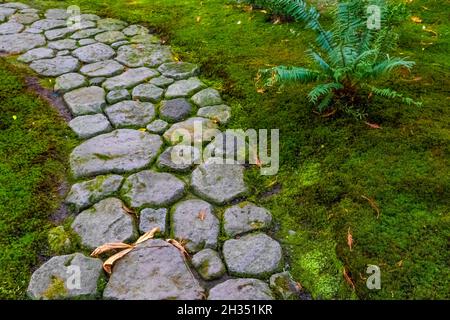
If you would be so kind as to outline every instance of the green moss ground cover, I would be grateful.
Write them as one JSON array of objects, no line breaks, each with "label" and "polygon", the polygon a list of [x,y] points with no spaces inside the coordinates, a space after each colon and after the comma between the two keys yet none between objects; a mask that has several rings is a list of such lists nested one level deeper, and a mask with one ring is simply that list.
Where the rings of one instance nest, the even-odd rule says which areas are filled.
[{"label": "green moss ground cover", "polygon": [[[271,90],[263,94],[256,92],[254,78],[259,68],[277,65],[308,65],[308,60],[304,52],[314,37],[297,23],[273,24],[263,12],[253,11],[233,1],[215,0],[152,0],[118,1],[94,0],[54,1],[27,1],[42,8],[61,7],[78,4],[82,10],[147,25],[160,34],[175,50],[181,59],[202,65],[204,81],[220,90],[233,111],[232,128],[279,128],[281,136],[280,147],[280,173],[273,177],[262,177],[256,169],[247,173],[247,178],[252,190],[250,199],[270,209],[278,222],[273,235],[282,242],[288,254],[292,274],[315,298],[406,299],[428,299],[449,298],[449,271],[448,236],[450,232],[448,155],[449,135],[449,31],[448,14],[450,5],[442,1],[416,0],[407,5],[412,14],[421,18],[422,24],[407,20],[399,27],[400,45],[398,52],[418,62],[411,75],[397,75],[386,81],[392,88],[423,102],[423,107],[406,106],[393,101],[378,99],[369,107],[367,121],[379,124],[383,129],[372,129],[362,121],[349,116],[321,117],[312,113],[305,96],[309,88],[294,86],[281,91]],[[381,268],[382,290],[367,290],[365,283],[367,264],[377,264]],[[8,194],[2,204],[9,212],[24,197]],[[35,225],[22,222],[26,239],[43,228]],[[355,292],[343,277],[344,267],[356,286]],[[354,240],[352,251],[346,244],[349,230]],[[34,201],[23,206],[24,213],[41,202]],[[376,211],[365,198],[373,199],[380,211],[378,219]],[[17,229],[3,224],[7,234],[17,234]],[[33,248],[22,252],[34,263]],[[4,266],[2,262],[1,273],[15,264]],[[2,174],[0,179],[11,181],[6,174]],[[43,175],[41,167],[35,175]],[[269,196],[274,188],[280,190]]]}]

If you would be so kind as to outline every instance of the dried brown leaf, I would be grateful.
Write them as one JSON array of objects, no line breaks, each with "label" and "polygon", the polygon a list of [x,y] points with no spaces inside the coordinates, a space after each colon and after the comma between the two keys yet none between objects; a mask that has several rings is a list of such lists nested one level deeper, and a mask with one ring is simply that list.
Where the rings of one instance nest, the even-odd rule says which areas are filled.
[{"label": "dried brown leaf", "polygon": [[377,215],[377,219],[379,218],[380,214],[381,213],[379,208],[375,201],[375,200],[372,199],[366,196],[362,195],[361,196],[362,198],[368,201],[369,205],[376,211]]},{"label": "dried brown leaf", "polygon": [[351,286],[353,290],[355,290],[355,286],[353,281],[349,275],[345,267],[343,269],[343,276],[346,282]]},{"label": "dried brown leaf", "polygon": [[135,245],[137,245],[147,240],[152,239],[157,232],[160,232],[160,228],[159,227],[155,227],[148,232],[143,235],[139,238],[138,239],[134,244]]},{"label": "dried brown leaf", "polygon": [[206,212],[207,213],[205,209],[203,209],[199,212],[198,217],[198,218],[200,221],[204,221],[206,216]]},{"label": "dried brown leaf", "polygon": [[350,227],[348,228],[347,237],[347,244],[350,250],[351,252],[352,250],[353,242],[353,238],[352,236]]},{"label": "dried brown leaf", "polygon": [[133,246],[128,244],[122,243],[107,243],[105,244],[100,246],[95,249],[91,254],[93,257],[97,256],[105,252],[118,249],[125,249],[130,248]]},{"label": "dried brown leaf", "polygon": [[183,241],[180,242],[174,239],[167,239],[166,241],[174,246],[182,252],[182,254],[186,256],[187,257],[189,257],[189,254],[184,247],[182,243]]},{"label": "dried brown leaf", "polygon": [[103,269],[109,274],[111,274],[112,270],[112,267],[116,261],[120,259],[134,249],[134,247],[132,247],[121,251],[110,257],[103,263]]}]

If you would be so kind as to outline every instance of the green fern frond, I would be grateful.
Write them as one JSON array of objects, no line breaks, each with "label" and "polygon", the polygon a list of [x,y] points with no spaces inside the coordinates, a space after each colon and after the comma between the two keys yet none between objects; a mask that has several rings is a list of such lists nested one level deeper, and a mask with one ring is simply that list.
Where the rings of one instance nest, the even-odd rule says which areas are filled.
[{"label": "green fern frond", "polygon": [[299,82],[304,84],[313,82],[318,80],[321,75],[321,73],[317,71],[299,67],[292,67],[278,66],[273,68],[261,70],[260,72],[263,77],[266,78],[265,85],[267,86],[271,86],[277,83]]},{"label": "green fern frond", "polygon": [[411,98],[407,97],[389,88],[379,88],[372,86],[370,86],[371,91],[376,95],[382,96],[383,97],[392,99],[397,98],[401,100],[404,104],[411,105],[422,106],[422,103],[416,101]]},{"label": "green fern frond", "polygon": [[334,83],[330,83],[320,84],[315,87],[309,92],[308,97],[311,102],[315,104],[316,104],[320,97],[325,96],[331,94],[334,90],[338,90],[343,88],[343,84],[332,82]]}]

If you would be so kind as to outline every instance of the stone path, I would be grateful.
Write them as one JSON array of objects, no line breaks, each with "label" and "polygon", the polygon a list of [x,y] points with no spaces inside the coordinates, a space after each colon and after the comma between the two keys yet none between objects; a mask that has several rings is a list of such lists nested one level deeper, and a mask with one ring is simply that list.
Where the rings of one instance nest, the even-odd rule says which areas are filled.
[{"label": "stone path", "polygon": [[[284,296],[280,293],[293,291],[285,286],[292,282],[288,274],[279,272],[285,268],[280,244],[264,233],[271,226],[272,218],[270,212],[251,203],[241,201],[248,191],[244,182],[244,168],[237,164],[218,164],[211,158],[196,166],[201,153],[198,145],[179,145],[179,136],[188,136],[208,149],[218,149],[217,141],[207,144],[231,116],[230,108],[224,104],[218,91],[207,87],[198,77],[199,69],[195,64],[174,61],[170,47],[164,45],[144,27],[109,18],[104,19],[92,14],[83,14],[80,29],[67,28],[66,10],[54,9],[42,12],[19,3],[0,4],[0,50],[9,54],[20,54],[17,58],[41,76],[56,77],[54,90],[61,94],[74,117],[68,124],[83,142],[72,151],[69,165],[78,182],[73,185],[65,201],[73,208],[75,217],[71,227],[78,235],[84,248],[90,250],[109,242],[134,242],[139,235],[157,227],[161,229],[160,238],[145,241],[116,263],[103,291],[98,286],[105,277],[100,261],[80,253],[54,257],[39,268],[31,278],[28,293],[32,299],[77,298],[81,297],[114,299],[271,299]],[[169,237],[180,240],[191,255],[186,259],[179,249],[163,240]],[[77,269],[81,278],[78,287],[69,285],[70,273]],[[203,136],[193,135],[196,122],[204,131]],[[136,215],[130,214],[128,208],[132,208]],[[178,154],[183,161],[175,161]],[[217,154],[229,154],[218,150]]]}]

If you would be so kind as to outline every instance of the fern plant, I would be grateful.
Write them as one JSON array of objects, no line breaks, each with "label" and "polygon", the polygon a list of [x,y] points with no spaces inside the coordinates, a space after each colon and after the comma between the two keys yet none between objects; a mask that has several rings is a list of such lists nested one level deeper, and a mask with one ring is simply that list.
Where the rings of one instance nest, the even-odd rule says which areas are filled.
[{"label": "fern plant", "polygon": [[[366,97],[376,95],[388,98],[398,98],[405,103],[419,105],[421,104],[389,88],[379,88],[373,84],[376,80],[388,75],[398,69],[405,69],[410,70],[415,63],[398,57],[392,57],[387,53],[393,49],[397,41],[397,36],[392,27],[397,17],[396,11],[401,11],[399,6],[388,7],[383,0],[361,0],[339,1],[334,12],[334,22],[331,29],[327,30],[322,26],[319,20],[320,13],[312,6],[301,0],[270,0],[272,6],[276,6],[278,11],[290,16],[299,21],[303,21],[308,29],[315,31],[316,35],[316,45],[306,52],[314,62],[315,68],[277,66],[273,68],[260,70],[260,74],[265,86],[272,86],[276,84],[299,83],[306,84],[313,83],[317,85],[308,93],[308,99],[316,106],[319,111],[323,111],[333,105],[356,106],[362,103],[361,99],[364,92]],[[368,28],[367,20],[371,18],[371,12],[367,9],[372,5],[376,5],[381,11],[380,29]]]}]

